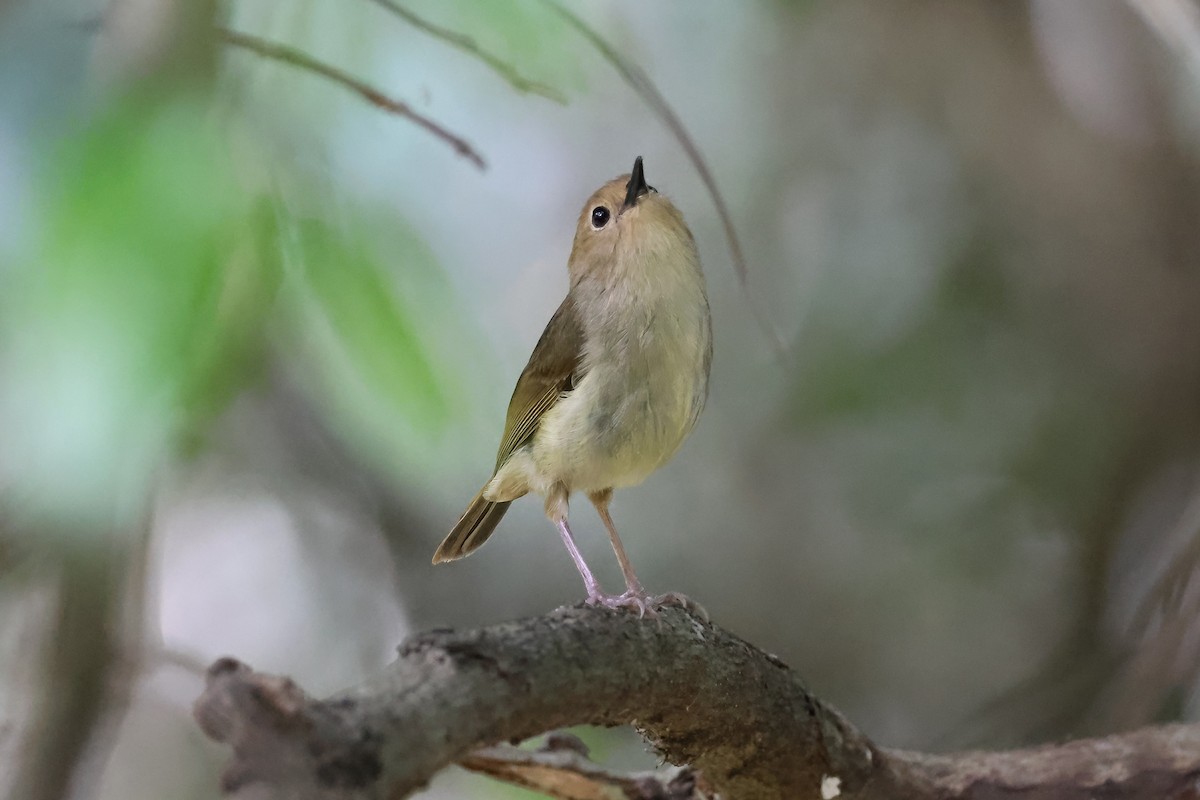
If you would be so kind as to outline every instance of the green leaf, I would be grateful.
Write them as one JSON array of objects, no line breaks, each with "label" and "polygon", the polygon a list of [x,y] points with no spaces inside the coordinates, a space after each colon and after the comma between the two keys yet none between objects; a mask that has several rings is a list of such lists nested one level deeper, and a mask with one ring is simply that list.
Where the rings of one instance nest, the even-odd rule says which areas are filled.
[{"label": "green leaf", "polygon": [[[295,224],[288,244],[289,266],[294,267],[298,285],[296,319],[301,329],[293,335],[315,346],[311,351],[327,396],[343,413],[356,414],[347,405],[383,403],[385,413],[423,435],[441,431],[447,416],[447,401],[425,339],[413,319],[417,298],[403,298],[388,271],[364,243],[367,235],[342,235],[322,223],[307,221]],[[406,250],[393,251],[388,261],[398,269],[423,274],[434,268],[430,255],[413,239]]]},{"label": "green leaf", "polygon": [[[88,527],[139,514],[157,468],[168,456],[189,420],[189,410],[209,393],[229,345],[231,293],[235,271],[255,273],[259,260],[236,263],[229,257],[245,222],[246,199],[234,180],[225,147],[200,99],[179,98],[156,104],[123,101],[52,147],[45,160],[55,166],[37,208],[35,244],[0,287],[0,431],[18,510]],[[252,305],[259,305],[263,295],[256,289]],[[249,283],[262,287],[256,275]]]}]

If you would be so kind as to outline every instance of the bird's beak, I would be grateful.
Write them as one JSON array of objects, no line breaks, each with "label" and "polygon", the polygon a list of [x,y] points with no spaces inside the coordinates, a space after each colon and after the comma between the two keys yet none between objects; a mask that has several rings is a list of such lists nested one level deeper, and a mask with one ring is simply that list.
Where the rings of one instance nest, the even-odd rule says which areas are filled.
[{"label": "bird's beak", "polygon": [[636,205],[640,197],[648,193],[650,189],[645,180],[643,169],[643,159],[639,155],[635,160],[630,178],[627,185],[627,193],[622,208],[622,212]]}]

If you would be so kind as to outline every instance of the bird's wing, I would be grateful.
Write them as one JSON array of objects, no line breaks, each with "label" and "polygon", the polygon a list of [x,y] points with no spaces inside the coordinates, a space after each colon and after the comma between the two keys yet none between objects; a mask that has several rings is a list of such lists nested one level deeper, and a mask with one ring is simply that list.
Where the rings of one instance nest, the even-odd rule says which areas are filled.
[{"label": "bird's wing", "polygon": [[505,430],[498,452],[496,466],[497,471],[513,452],[527,442],[537,429],[543,416],[565,393],[570,391],[582,376],[579,372],[583,353],[584,336],[582,327],[573,299],[568,295],[549,321],[516,385],[508,408]]}]

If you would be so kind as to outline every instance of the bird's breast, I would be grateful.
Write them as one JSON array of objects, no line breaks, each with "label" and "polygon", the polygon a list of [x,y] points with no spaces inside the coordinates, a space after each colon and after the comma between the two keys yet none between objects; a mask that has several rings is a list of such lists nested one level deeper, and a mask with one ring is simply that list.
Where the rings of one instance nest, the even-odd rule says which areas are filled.
[{"label": "bird's breast", "polygon": [[584,310],[586,341],[581,380],[546,415],[533,442],[531,455],[546,479],[565,482],[572,490],[587,491],[638,484],[674,454],[695,424],[706,398],[711,342],[709,310],[699,276],[676,287],[623,287],[592,300]]}]

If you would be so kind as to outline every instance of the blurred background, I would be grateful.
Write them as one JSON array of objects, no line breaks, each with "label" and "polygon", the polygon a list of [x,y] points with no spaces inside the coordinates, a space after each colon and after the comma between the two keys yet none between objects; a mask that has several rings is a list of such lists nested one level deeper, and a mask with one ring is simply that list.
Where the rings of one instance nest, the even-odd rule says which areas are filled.
[{"label": "blurred background", "polygon": [[[285,3],[149,0],[0,0],[0,783],[12,798],[215,798],[224,753],[190,721],[205,665],[226,653],[325,695],[383,668],[405,634],[433,626],[479,626],[580,601],[583,586],[537,500],[518,501],[488,546],[468,560],[432,567],[432,551],[490,472],[512,384],[563,292],[575,216],[591,191],[644,155],[648,180],[682,208],[697,238],[711,292],[716,344],[710,402],[698,428],[669,467],[615,498],[614,515],[645,585],[690,594],[722,625],[781,658],[881,744],[935,750],[1013,745],[1200,716],[1200,589],[1191,579],[1200,554],[1200,11],[1192,0],[841,0],[571,4],[572,13],[665,96],[710,167],[747,254],[750,293],[741,288],[712,195],[660,114],[566,15],[544,0],[295,0]],[[487,162],[482,170],[429,130],[368,103],[338,80],[361,80],[466,140]],[[596,514],[580,501],[572,518],[585,555],[610,589],[621,577]],[[597,757],[633,769],[655,764],[633,731],[582,731]],[[530,796],[450,769],[427,790],[426,798]]]}]

